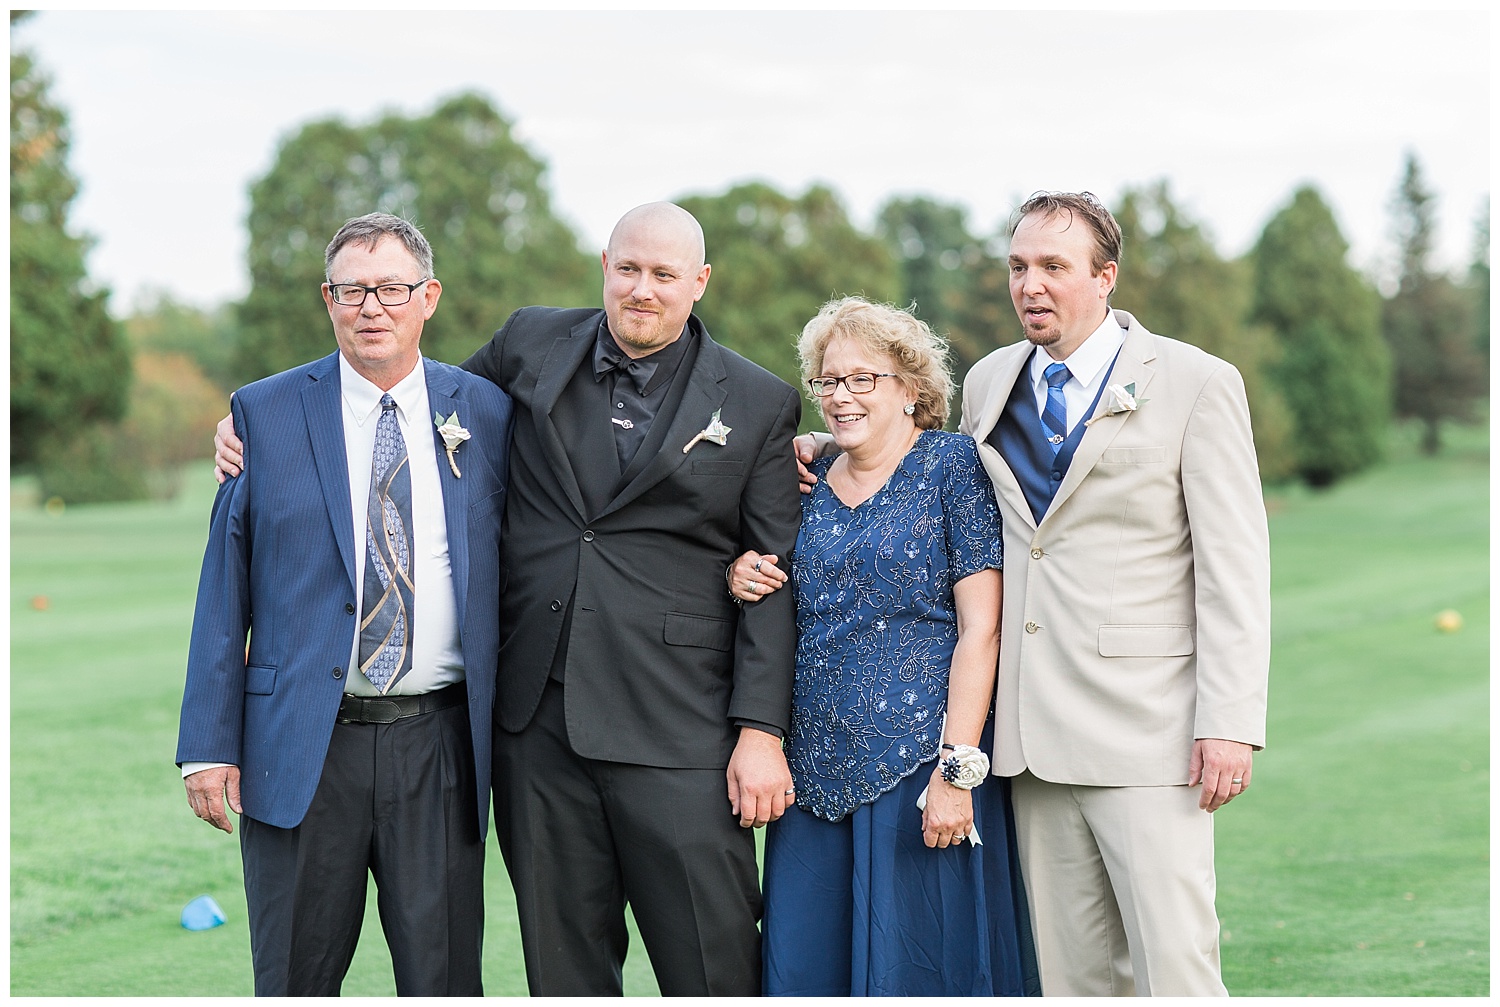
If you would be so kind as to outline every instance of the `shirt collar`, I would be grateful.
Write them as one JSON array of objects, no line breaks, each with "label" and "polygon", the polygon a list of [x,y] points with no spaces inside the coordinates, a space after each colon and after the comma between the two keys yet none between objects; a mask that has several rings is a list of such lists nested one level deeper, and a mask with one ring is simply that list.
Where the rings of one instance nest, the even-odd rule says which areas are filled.
[{"label": "shirt collar", "polygon": [[[353,420],[361,427],[378,411],[381,398],[386,393],[356,371],[340,352],[339,359],[342,396]],[[419,409],[426,411],[421,399],[425,396],[425,368],[420,357],[411,372],[388,391],[408,425],[412,425]]]},{"label": "shirt collar", "polygon": [[[651,394],[675,374],[694,335],[692,324],[686,324],[680,336],[671,343],[645,356],[633,359],[654,369],[643,394]],[[593,358],[596,381],[603,377],[603,361],[607,358],[626,356],[608,327],[607,320],[601,320],[597,335]]]},{"label": "shirt collar", "polygon": [[[1065,360],[1072,379],[1077,381],[1085,388],[1091,387],[1108,369],[1123,343],[1126,334],[1116,320],[1113,311],[1107,310],[1103,322]],[[1039,346],[1033,353],[1030,374],[1033,385],[1039,389],[1045,385],[1045,368],[1055,361]]]}]

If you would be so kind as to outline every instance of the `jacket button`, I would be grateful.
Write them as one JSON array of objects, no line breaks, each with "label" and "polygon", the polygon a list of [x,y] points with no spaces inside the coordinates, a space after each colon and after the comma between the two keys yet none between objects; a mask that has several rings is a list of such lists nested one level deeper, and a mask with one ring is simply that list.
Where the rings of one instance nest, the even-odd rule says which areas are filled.
[{"label": "jacket button", "polygon": [[584,531],[582,538],[584,542],[592,542],[596,536],[592,529]]},{"label": "jacket button", "polygon": [[552,611],[557,612],[562,608],[562,604],[560,600],[554,600],[550,607]]},{"label": "jacket button", "polygon": [[1043,556],[1043,550],[1039,548],[1035,548],[1031,550],[1031,558],[1040,560]]},{"label": "jacket button", "polygon": [[335,667],[332,671],[332,677],[336,680],[343,678],[343,670],[339,667]]},{"label": "jacket button", "polygon": [[1033,634],[1037,632],[1040,627],[1033,621],[1028,621],[1024,627],[1025,631],[1029,634]]},{"label": "jacket button", "polygon": [[346,603],[345,608],[346,614],[354,614],[355,609],[352,603]]}]

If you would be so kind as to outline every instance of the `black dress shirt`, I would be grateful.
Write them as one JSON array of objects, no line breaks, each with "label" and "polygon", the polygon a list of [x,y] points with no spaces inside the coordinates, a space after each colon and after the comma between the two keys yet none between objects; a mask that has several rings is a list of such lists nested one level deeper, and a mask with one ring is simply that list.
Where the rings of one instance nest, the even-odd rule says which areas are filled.
[{"label": "black dress shirt", "polygon": [[607,322],[600,323],[593,355],[595,381],[608,381],[610,390],[611,422],[621,470],[626,470],[648,434],[651,426],[668,396],[668,390],[688,348],[695,338],[691,329],[686,329],[678,339],[656,351],[641,358],[631,358],[622,351],[609,330]]}]

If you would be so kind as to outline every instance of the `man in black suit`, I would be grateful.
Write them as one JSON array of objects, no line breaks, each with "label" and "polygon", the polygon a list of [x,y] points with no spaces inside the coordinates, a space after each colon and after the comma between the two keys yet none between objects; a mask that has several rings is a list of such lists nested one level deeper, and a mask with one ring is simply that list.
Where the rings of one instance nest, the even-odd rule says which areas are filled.
[{"label": "man in black suit", "polygon": [[[623,906],[630,904],[665,995],[757,995],[760,988],[760,894],[752,828],[776,819],[795,798],[780,742],[790,717],[794,636],[793,593],[782,591],[741,610],[726,589],[726,566],[744,550],[787,556],[796,539],[801,509],[791,443],[800,418],[800,395],[784,381],[713,341],[692,310],[710,278],[701,228],[690,214],[671,203],[653,203],[632,210],[619,221],[602,256],[604,309],[521,308],[463,367],[496,382],[515,402],[502,572],[494,769],[496,831],[517,897],[530,993],[534,995],[619,995],[627,940]],[[220,467],[237,473],[239,446],[227,421],[220,424]]]},{"label": "man in black suit", "polygon": [[709,281],[701,228],[681,207],[660,203],[638,207],[620,219],[602,256],[605,308],[595,309],[522,308],[463,366],[507,389],[516,402],[500,613],[502,646],[496,711],[495,772],[497,834],[517,895],[529,985],[535,995],[619,994],[627,939],[623,909],[630,902],[664,995],[756,995],[760,986],[759,889],[751,827],[776,819],[794,798],[780,740],[789,720],[795,620],[790,591],[740,609],[726,590],[725,566],[745,548],[787,556],[798,532],[799,498],[790,445],[800,417],[800,396],[782,380],[714,342],[691,310]]}]

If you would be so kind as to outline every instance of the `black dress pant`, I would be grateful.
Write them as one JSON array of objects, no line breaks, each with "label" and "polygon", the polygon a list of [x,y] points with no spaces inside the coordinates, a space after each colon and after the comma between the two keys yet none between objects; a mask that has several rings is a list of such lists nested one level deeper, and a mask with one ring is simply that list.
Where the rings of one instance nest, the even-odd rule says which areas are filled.
[{"label": "black dress pant", "polygon": [[357,943],[364,914],[368,871],[376,881],[381,922],[391,952],[398,996],[481,995],[484,846],[477,827],[472,745],[466,705],[462,704],[384,724],[336,724],[319,785],[306,817],[296,828],[280,829],[247,817],[241,818],[241,841],[257,995],[338,995]]},{"label": "black dress pant", "polygon": [[753,830],[741,829],[729,806],[724,769],[674,769],[589,760],[575,754],[567,740],[561,683],[548,681],[536,716],[522,732],[511,734],[496,728],[494,741],[496,831],[517,898],[529,989],[532,995],[620,995],[628,937],[623,908],[630,903],[663,995],[759,995],[761,966],[758,924],[761,906]]}]

